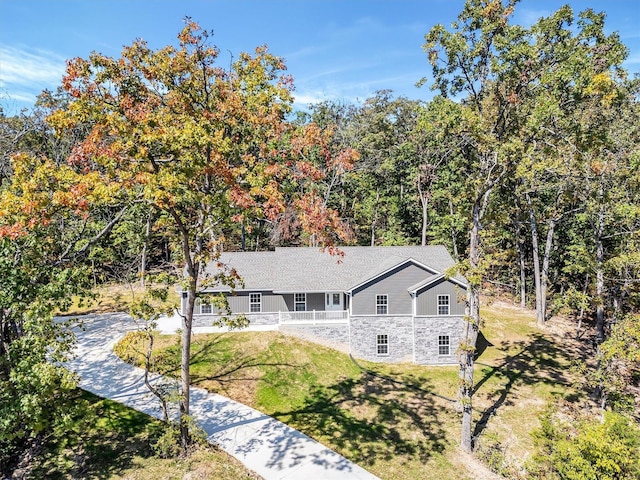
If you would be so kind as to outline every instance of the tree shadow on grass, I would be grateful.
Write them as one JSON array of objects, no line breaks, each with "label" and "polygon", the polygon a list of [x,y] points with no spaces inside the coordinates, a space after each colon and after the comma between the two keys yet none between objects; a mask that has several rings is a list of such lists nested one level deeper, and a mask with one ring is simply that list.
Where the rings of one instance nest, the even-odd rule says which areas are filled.
[{"label": "tree shadow on grass", "polygon": [[134,457],[149,457],[153,455],[151,445],[163,431],[164,425],[159,421],[152,419],[148,416],[119,404],[101,398],[86,391],[78,390],[75,402],[77,410],[72,417],[72,425],[68,431],[49,437],[43,455],[33,467],[33,478],[85,478],[106,479],[132,466]]},{"label": "tree shadow on grass", "polygon": [[331,385],[315,385],[310,388],[301,406],[290,411],[275,412],[274,416],[314,437],[360,465],[372,465],[377,460],[388,460],[400,457],[417,458],[424,463],[435,453],[443,452],[445,445],[445,433],[441,416],[443,412],[442,405],[434,395],[432,385],[424,382],[419,390],[398,381],[364,372],[358,379],[347,378]]},{"label": "tree shadow on grass", "polygon": [[[228,342],[230,336],[223,334],[218,335],[210,335],[205,342],[193,341],[192,346],[192,352],[190,360],[192,385],[199,386],[205,382],[212,381],[222,384],[237,381],[254,381],[260,378],[255,376],[239,376],[239,373],[258,367],[268,366],[273,367],[296,367],[296,365],[282,363],[264,362],[256,355],[230,350],[227,345],[234,342]],[[167,348],[167,353],[154,354],[155,369],[162,375],[178,377],[180,373],[180,342]],[[200,366],[205,366],[206,373],[202,373]]]},{"label": "tree shadow on grass", "polygon": [[504,405],[512,405],[509,395],[516,386],[543,384],[553,387],[565,387],[573,385],[570,373],[569,366],[573,359],[577,358],[581,353],[576,348],[553,341],[541,334],[535,332],[526,340],[514,342],[506,342],[501,345],[501,349],[509,353],[496,365],[489,365],[476,360],[476,365],[482,366],[485,373],[481,380],[477,382],[474,388],[474,394],[480,390],[492,377],[498,376],[505,380],[495,392],[488,392],[489,396],[493,397],[493,402],[490,407],[483,411],[480,419],[476,424],[473,434],[474,439],[478,437],[486,427],[491,417],[496,414],[497,410]]}]

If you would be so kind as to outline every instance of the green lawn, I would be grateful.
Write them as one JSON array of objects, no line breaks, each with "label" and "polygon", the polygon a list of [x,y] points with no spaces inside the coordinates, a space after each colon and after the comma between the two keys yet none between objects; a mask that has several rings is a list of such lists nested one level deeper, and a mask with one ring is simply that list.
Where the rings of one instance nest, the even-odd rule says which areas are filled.
[{"label": "green lawn", "polygon": [[[451,400],[455,399],[458,382],[456,367],[425,367],[413,365],[384,365],[365,362],[354,363],[348,356],[328,348],[273,332],[245,332],[195,336],[193,346],[192,371],[194,384],[238,400],[273,416],[313,437],[384,479],[473,478],[473,472],[480,467],[471,459],[461,456],[457,447],[459,435],[459,417]],[[505,304],[495,304],[484,309],[484,349],[478,360],[476,374],[477,393],[474,398],[476,433],[483,452],[501,451],[501,467],[516,471],[533,448],[530,432],[538,425],[537,415],[554,396],[574,394],[569,367],[581,354],[579,346],[565,334],[570,327],[556,320],[549,328],[539,329],[532,314]],[[178,337],[168,336],[157,339],[156,368],[166,374],[178,375],[179,355]]]},{"label": "green lawn", "polygon": [[162,423],[118,403],[103,399],[78,389],[75,404],[78,409],[67,429],[58,431],[46,438],[38,455],[30,461],[29,470],[23,478],[71,479],[124,479],[131,480],[184,479],[188,473],[192,479],[235,479],[259,478],[248,471],[236,460],[214,448],[199,448],[186,458],[163,459],[156,455],[153,447],[165,428]]},{"label": "green lawn", "polygon": [[[145,294],[145,288],[136,283],[131,283],[127,284],[107,284],[94,289],[93,293],[93,298],[82,298],[76,297],[72,298],[72,305],[67,311],[58,313],[62,315],[83,315],[95,313],[122,312],[128,312],[130,305],[134,299],[139,299]],[[175,305],[179,305],[180,301],[176,288],[172,286],[168,290],[168,301]]]}]

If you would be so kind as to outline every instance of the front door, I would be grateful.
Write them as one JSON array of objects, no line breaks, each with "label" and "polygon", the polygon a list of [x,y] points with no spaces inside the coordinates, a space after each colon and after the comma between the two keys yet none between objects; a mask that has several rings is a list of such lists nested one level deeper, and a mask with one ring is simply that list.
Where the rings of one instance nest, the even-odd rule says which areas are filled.
[{"label": "front door", "polygon": [[325,309],[328,311],[336,311],[343,310],[343,303],[342,298],[343,296],[341,292],[329,292],[325,294]]}]

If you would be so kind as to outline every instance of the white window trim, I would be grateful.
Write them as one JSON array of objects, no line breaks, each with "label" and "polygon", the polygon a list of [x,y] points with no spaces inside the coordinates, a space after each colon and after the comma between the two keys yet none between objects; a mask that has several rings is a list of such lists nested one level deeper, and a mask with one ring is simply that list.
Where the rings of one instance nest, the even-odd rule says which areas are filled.
[{"label": "white window trim", "polygon": [[[197,297],[195,301],[194,310],[194,315],[212,315],[207,313],[202,313],[202,307],[205,302],[199,297]],[[186,308],[186,303],[185,305],[185,310]]]},{"label": "white window trim", "polygon": [[[438,316],[443,315],[450,315],[451,311],[451,306],[450,295],[448,294],[438,294],[437,297],[437,304],[436,304]],[[442,307],[446,306],[447,308],[447,312],[445,313],[440,313],[440,307],[442,306]],[[440,299],[445,297],[447,301],[446,305],[442,304],[442,305],[440,303]]]},{"label": "white window trim", "polygon": [[[307,311],[307,294],[305,293],[300,292],[298,293],[294,293],[294,311]],[[297,295],[303,295],[305,300],[301,301],[296,300]],[[299,310],[296,308],[298,304],[303,304],[304,306],[303,310]]]},{"label": "white window trim", "polygon": [[[249,312],[252,313],[261,313],[262,311],[262,294],[260,293],[250,293],[249,296]],[[252,302],[252,296],[256,296],[257,295],[258,297],[258,302]],[[253,305],[258,305],[259,309],[255,312],[252,308]]]},{"label": "white window trim", "polygon": [[[376,334],[376,355],[379,356],[389,356],[389,335],[387,334]],[[380,346],[385,346],[386,348],[386,353],[380,353]],[[386,343],[384,343],[380,342],[380,337],[382,337],[383,335],[386,339]]]},{"label": "white window trim", "polygon": [[[438,338],[438,356],[450,356],[451,354],[451,336],[449,335],[439,335]],[[447,345],[446,343],[447,349],[447,353],[441,353],[440,350],[441,346],[445,346],[445,344],[441,344],[440,342],[441,338],[445,338],[446,337],[448,341]]]},{"label": "white window trim", "polygon": [[[389,295],[387,294],[376,294],[376,310],[375,314],[378,315],[389,315]],[[383,305],[378,302],[379,297],[385,297],[385,301],[384,305],[386,308],[386,313],[378,313],[378,307]]]},{"label": "white window trim", "polygon": [[[200,307],[200,314],[205,315],[212,315],[213,313],[213,305],[210,303],[202,302],[201,300]],[[207,307],[211,310],[209,312],[205,312],[203,311],[203,307]]]}]

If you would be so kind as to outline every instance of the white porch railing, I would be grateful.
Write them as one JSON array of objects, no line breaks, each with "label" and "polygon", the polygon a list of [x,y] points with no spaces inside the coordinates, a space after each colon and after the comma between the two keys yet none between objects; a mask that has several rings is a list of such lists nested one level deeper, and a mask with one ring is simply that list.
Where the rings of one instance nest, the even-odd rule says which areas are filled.
[{"label": "white porch railing", "polygon": [[279,312],[279,324],[331,324],[348,323],[348,311],[314,311]]}]

